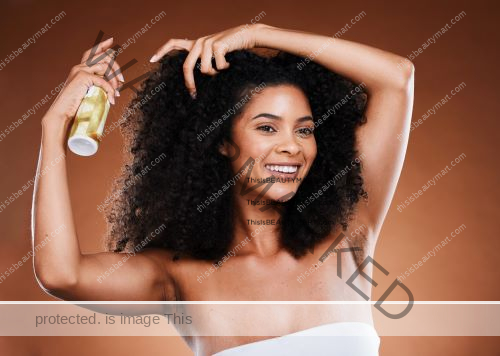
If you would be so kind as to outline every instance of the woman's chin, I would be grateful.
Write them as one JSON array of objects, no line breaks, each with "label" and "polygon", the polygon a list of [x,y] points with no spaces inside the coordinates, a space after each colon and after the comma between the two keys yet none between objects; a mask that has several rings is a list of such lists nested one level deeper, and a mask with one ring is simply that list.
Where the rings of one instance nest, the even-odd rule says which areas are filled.
[{"label": "woman's chin", "polygon": [[284,184],[281,186],[274,186],[267,192],[263,198],[264,199],[266,199],[278,202],[284,202],[288,201],[293,198],[296,192],[298,187],[294,185],[290,185]]}]

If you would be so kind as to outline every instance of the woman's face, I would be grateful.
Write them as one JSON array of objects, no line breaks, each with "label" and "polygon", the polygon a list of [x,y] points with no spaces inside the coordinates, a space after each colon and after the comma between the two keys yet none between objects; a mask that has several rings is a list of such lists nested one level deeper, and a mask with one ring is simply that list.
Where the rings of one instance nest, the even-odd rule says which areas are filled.
[{"label": "woman's face", "polygon": [[[246,105],[241,115],[234,120],[232,130],[232,139],[240,150],[238,158],[232,162],[233,174],[237,174],[242,168],[249,158],[253,158],[255,162],[249,176],[244,172],[236,184],[236,191],[238,195],[243,187],[245,187],[243,195],[249,199],[253,200],[265,190],[264,194],[259,200],[287,201],[291,199],[308,173],[317,153],[316,141],[313,133],[314,125],[308,99],[300,89],[291,85],[281,85],[266,88],[258,94],[254,95]],[[220,152],[234,158],[235,153],[234,147],[226,143]],[[274,184],[265,182],[266,178],[270,178],[272,183],[274,175]],[[257,188],[245,194],[249,189],[256,186]]]}]

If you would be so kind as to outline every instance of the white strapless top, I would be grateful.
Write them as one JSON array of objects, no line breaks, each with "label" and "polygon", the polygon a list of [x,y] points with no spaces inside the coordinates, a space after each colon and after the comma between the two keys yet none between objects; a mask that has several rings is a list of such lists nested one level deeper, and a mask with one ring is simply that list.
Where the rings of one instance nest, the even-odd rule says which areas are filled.
[{"label": "white strapless top", "polygon": [[379,356],[380,339],[376,331],[371,325],[360,322],[338,322],[336,323],[326,324],[278,337],[255,342],[224,350],[213,355],[214,356],[245,356],[249,355],[276,356],[300,356],[304,355],[325,356],[343,355],[354,356]]}]

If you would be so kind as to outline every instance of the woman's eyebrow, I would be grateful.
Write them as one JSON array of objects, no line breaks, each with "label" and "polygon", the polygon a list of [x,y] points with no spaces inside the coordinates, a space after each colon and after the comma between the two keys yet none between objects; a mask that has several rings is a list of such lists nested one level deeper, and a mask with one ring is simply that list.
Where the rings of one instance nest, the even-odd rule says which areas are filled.
[{"label": "woman's eyebrow", "polygon": [[[273,115],[275,114],[265,113],[261,113],[250,119],[253,120],[260,117],[265,117],[270,119],[281,120],[282,118],[281,116]],[[298,118],[296,121],[300,122],[309,121],[313,121],[313,120],[312,116],[309,115]]]}]

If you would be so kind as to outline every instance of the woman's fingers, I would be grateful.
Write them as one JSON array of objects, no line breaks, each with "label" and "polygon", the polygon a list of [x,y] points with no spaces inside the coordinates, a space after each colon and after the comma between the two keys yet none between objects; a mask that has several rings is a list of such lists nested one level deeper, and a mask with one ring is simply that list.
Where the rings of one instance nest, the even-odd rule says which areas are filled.
[{"label": "woman's fingers", "polygon": [[212,47],[212,42],[208,40],[205,40],[204,42],[202,51],[201,56],[201,69],[200,67],[201,72],[206,74],[213,75],[217,74],[218,72],[213,68],[212,63],[213,54]]},{"label": "woman's fingers", "polygon": [[203,49],[203,40],[199,38],[195,43],[192,48],[183,65],[183,69],[185,81],[185,84],[189,92],[194,99],[196,96],[196,90],[193,71],[195,66],[196,62],[200,56]]},{"label": "woman's fingers", "polygon": [[118,97],[118,89],[121,85],[118,80],[116,75],[112,78],[105,76],[111,69],[114,71],[119,70],[118,66],[115,61],[112,66],[111,64],[112,58],[106,56],[105,58],[93,65],[89,66],[83,62],[80,66],[84,71],[97,74],[103,76],[105,80],[107,80],[114,88],[116,91]]},{"label": "woman's fingers", "polygon": [[[89,68],[93,68],[97,65],[101,63],[105,65],[105,69],[104,72],[100,71],[100,75],[104,76],[104,79],[110,82],[112,86],[116,89],[121,85],[118,81],[117,76],[116,74],[113,78],[109,77],[111,71],[116,71],[118,67],[116,64],[116,60],[113,64],[110,63],[114,60],[111,57],[107,56],[106,57],[97,63],[92,65],[89,67],[88,65],[84,64],[83,65],[88,67]],[[101,64],[99,67],[102,68]]]},{"label": "woman's fingers", "polygon": [[[91,73],[84,71],[86,70],[82,70],[76,75],[75,80],[83,82],[89,89],[93,85],[100,87],[106,91],[109,101],[113,104],[115,104],[114,95],[115,97],[115,89],[111,85],[111,84],[104,79],[98,76]],[[100,65],[95,65],[98,66]]]},{"label": "woman's fingers", "polygon": [[220,70],[226,69],[229,67],[229,63],[226,61],[225,56],[228,50],[228,45],[221,41],[217,41],[216,43],[215,41],[212,47],[215,59],[217,69]]},{"label": "woman's fingers", "polygon": [[[116,54],[117,52],[111,49],[108,50],[109,56],[108,55],[105,59],[103,59],[109,63],[112,63],[111,68],[115,76],[119,81],[124,82],[125,82],[125,80],[122,73],[121,72],[121,68],[117,61],[116,60],[117,55]],[[113,53],[109,53],[110,51]]]},{"label": "woman's fingers", "polygon": [[[125,82],[125,80],[122,73],[121,72],[121,68],[116,60],[117,54],[116,56],[117,51],[116,51],[111,48],[110,48],[103,52],[97,53],[93,56],[92,61],[94,61],[102,55],[105,54],[105,56],[98,62],[103,61],[105,61],[109,63],[113,63],[111,66],[115,75],[121,82]],[[81,64],[87,64],[86,60]]]},{"label": "woman's fingers", "polygon": [[[113,41],[113,37],[102,42],[90,49],[84,52],[81,63],[87,66],[90,59],[92,61],[100,57],[104,57],[97,63],[107,63],[107,65],[116,75],[112,78],[104,78],[110,81],[112,86],[116,89],[116,96],[119,96],[119,91],[117,90],[121,85],[118,80],[122,82],[125,81],[120,67],[118,63],[115,59],[116,51],[111,48]],[[105,71],[101,75],[105,76],[103,75],[107,72]],[[95,54],[91,57],[90,57],[93,52]],[[92,67],[97,64],[93,64]]]},{"label": "woman's fingers", "polygon": [[[104,76],[104,75],[108,68],[109,64],[105,62],[100,62],[90,67],[84,64],[81,64],[74,66],[71,72],[72,76],[76,76],[83,72],[91,75],[98,76]],[[105,83],[106,81],[107,85],[106,87],[110,90],[107,90],[109,99],[114,105],[114,97],[118,95],[117,87],[108,81],[106,79],[102,78]],[[109,92],[113,95],[110,96]]]},{"label": "woman's fingers", "polygon": [[123,76],[121,73],[121,69],[118,63],[114,58],[114,52],[104,58],[101,63],[107,63],[107,68],[104,74],[113,75],[113,77],[104,76],[104,79],[110,81],[116,91],[116,96],[120,96],[118,88],[122,85],[118,80],[120,79],[121,82],[125,82]]},{"label": "woman's fingers", "polygon": [[82,57],[81,63],[86,63],[90,56],[91,52],[102,54],[104,52],[111,46],[113,42],[113,38],[110,38],[106,40],[99,43],[98,45],[91,48],[85,51]]},{"label": "woman's fingers", "polygon": [[150,62],[156,62],[160,59],[166,54],[170,51],[175,49],[178,50],[183,50],[191,51],[192,48],[194,44],[194,41],[186,39],[171,39],[164,45],[158,49],[152,57],[151,56]]},{"label": "woman's fingers", "polygon": [[73,67],[72,72],[75,75],[79,72],[83,71],[84,72],[97,75],[103,76],[107,69],[109,65],[108,63],[104,62],[100,62],[90,67],[84,64],[80,64]]},{"label": "woman's fingers", "polygon": [[216,42],[208,37],[204,37],[195,41],[184,39],[171,39],[157,51],[150,60],[150,62],[156,62],[170,51],[175,49],[180,50],[186,50],[190,52],[184,63],[183,68],[185,84],[192,97],[196,97],[196,90],[193,72],[197,61],[201,57],[200,69],[202,73],[213,75],[219,73],[212,65],[212,58],[215,58],[216,66],[219,70],[229,68],[229,63],[224,59],[228,49],[226,44],[220,40]]},{"label": "woman's fingers", "polygon": [[109,49],[105,52],[96,54],[95,57],[99,57],[103,53],[107,54],[100,62],[104,62],[108,64],[108,68],[105,73],[106,75],[103,79],[109,80],[111,84],[115,87],[117,96],[120,96],[119,89],[125,81],[123,74],[121,72],[121,67],[116,59],[115,61],[116,56],[115,55],[117,52],[112,49]]}]

